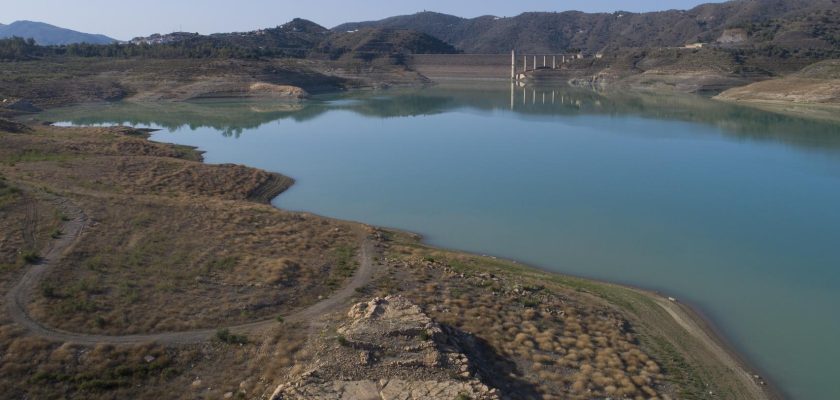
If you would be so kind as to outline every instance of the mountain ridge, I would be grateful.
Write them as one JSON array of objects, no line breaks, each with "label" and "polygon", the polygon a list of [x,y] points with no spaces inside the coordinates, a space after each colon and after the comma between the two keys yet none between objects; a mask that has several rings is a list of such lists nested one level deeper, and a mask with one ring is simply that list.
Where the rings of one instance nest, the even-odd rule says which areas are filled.
[{"label": "mountain ridge", "polygon": [[37,21],[19,20],[8,25],[0,24],[0,38],[19,37],[27,39],[31,38],[41,45],[63,45],[79,43],[100,44],[110,44],[118,41],[105,35],[85,33]]},{"label": "mountain ridge", "polygon": [[138,37],[131,40],[130,44],[141,45],[151,45],[155,44],[192,46],[197,47],[208,46],[217,48],[227,46],[254,49],[276,49],[275,55],[337,59],[346,58],[370,61],[377,58],[390,57],[400,59],[407,54],[450,54],[456,52],[455,48],[435,37],[421,32],[403,29],[369,28],[347,32],[333,31],[306,19],[296,18],[291,21],[273,28],[268,28],[245,32],[216,33],[208,35],[180,32],[168,34],[156,34],[146,37]]},{"label": "mountain ridge", "polygon": [[[526,52],[557,52],[578,49],[591,53],[617,47],[680,47],[689,43],[717,41],[728,29],[741,28],[750,32],[763,30],[768,22],[781,26],[781,38],[778,42],[775,37],[748,37],[747,44],[776,45],[792,37],[803,37],[804,48],[840,48],[840,38],[835,31],[840,22],[840,0],[733,0],[728,2],[703,4],[688,10],[671,10],[641,13],[618,11],[611,13],[586,13],[578,11],[548,12],[528,12],[512,17],[481,16],[474,18],[465,18],[434,12],[425,12],[386,18],[381,20],[347,23],[334,27],[333,31],[350,31],[367,28],[410,29],[434,36],[467,53],[505,53],[514,48]],[[831,28],[832,34],[821,33],[826,25]]]}]

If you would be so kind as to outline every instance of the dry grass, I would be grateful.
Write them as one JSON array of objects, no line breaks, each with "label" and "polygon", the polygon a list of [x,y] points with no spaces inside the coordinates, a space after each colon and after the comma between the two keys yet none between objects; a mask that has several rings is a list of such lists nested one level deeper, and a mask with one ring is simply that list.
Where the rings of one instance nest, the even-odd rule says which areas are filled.
[{"label": "dry grass", "polygon": [[33,203],[20,188],[7,181],[4,176],[0,174],[0,226],[4,227],[0,231],[0,283],[5,283],[13,277],[15,272],[22,268],[26,263],[37,260],[38,252],[51,238],[52,233],[56,230],[61,221],[55,209],[49,204]]},{"label": "dry grass", "polygon": [[[143,134],[122,128],[66,129],[44,127],[29,135],[4,135],[0,158],[4,175],[11,177],[36,191],[59,194],[81,206],[92,222],[83,239],[44,282],[38,296],[30,308],[33,316],[51,326],[72,331],[116,334],[209,328],[274,317],[312,302],[341,286],[353,272],[351,260],[357,241],[349,224],[308,215],[279,211],[263,202],[292,183],[288,180],[271,173],[233,165],[209,166],[191,160],[197,157],[190,149],[148,142]],[[14,232],[3,232],[8,235],[3,252],[22,251]],[[47,236],[61,236],[56,230],[60,219],[54,215],[53,225],[42,224],[47,230]],[[4,265],[15,260],[9,255]]]},{"label": "dry grass", "polygon": [[[0,287],[6,291],[25,265],[22,254],[39,249],[62,234],[57,228],[66,219],[48,198],[68,198],[83,209],[92,222],[80,242],[45,281],[29,310],[45,324],[72,331],[114,333],[141,332],[224,326],[254,320],[275,318],[298,306],[309,304],[343,284],[355,268],[356,237],[352,225],[309,215],[279,211],[264,203],[292,182],[276,175],[239,166],[211,166],[194,162],[201,157],[191,149],[148,142],[141,132],[119,128],[98,129],[65,129],[38,127],[33,134],[0,134],[0,261]],[[214,341],[203,345],[172,348],[153,346],[87,347],[56,343],[30,337],[4,317],[0,317],[0,393],[12,398],[220,398],[228,392],[241,397],[259,396],[272,389],[273,381],[292,366],[305,340],[305,330],[295,324],[284,324],[263,336],[248,337],[247,343]]]},{"label": "dry grass", "polygon": [[173,398],[218,399],[229,393],[239,398],[258,398],[273,390],[275,380],[291,369],[306,338],[300,326],[280,327],[270,334],[244,345],[213,342],[201,345],[174,347],[164,347],[152,344],[133,346],[114,346],[104,345],[89,347],[51,342],[27,336],[18,328],[0,319],[0,392],[3,398],[21,398],[150,399]]},{"label": "dry grass", "polygon": [[[631,309],[636,306],[613,295],[609,286],[576,279],[550,276],[508,262],[434,249],[418,244],[414,238],[400,233],[386,233],[391,240],[386,254],[387,274],[366,289],[374,295],[403,294],[419,304],[436,320],[470,333],[488,344],[501,358],[481,371],[492,382],[504,382],[536,388],[536,393],[522,398],[563,399],[621,398],[637,399],[682,398],[705,393],[708,389],[705,382],[700,384],[681,354],[662,350],[668,346],[650,344],[662,339],[634,317]],[[510,381],[505,374],[516,377]],[[663,363],[674,368],[664,368]]]},{"label": "dry grass", "polygon": [[190,355],[185,351],[178,352],[152,345],[118,348],[103,345],[89,348],[68,344],[59,344],[24,336],[13,327],[2,323],[0,330],[0,352],[3,356],[3,361],[0,365],[0,390],[5,398],[57,398],[90,397],[119,398],[135,392],[138,385],[145,387],[144,398],[165,395],[165,391],[154,387],[163,382],[169,381],[182,374]]},{"label": "dry grass", "polygon": [[212,200],[184,202],[180,199],[158,199],[116,196],[101,204],[101,197],[79,197],[78,202],[83,204],[96,224],[66,258],[62,266],[42,283],[52,294],[44,293],[32,307],[34,317],[67,330],[116,333],[180,330],[229,324],[269,318],[315,301],[343,283],[346,277],[332,284],[321,279],[322,274],[342,265],[330,250],[337,246],[352,246],[353,238],[349,229],[328,221],[312,224],[309,217],[273,211],[269,206]]}]

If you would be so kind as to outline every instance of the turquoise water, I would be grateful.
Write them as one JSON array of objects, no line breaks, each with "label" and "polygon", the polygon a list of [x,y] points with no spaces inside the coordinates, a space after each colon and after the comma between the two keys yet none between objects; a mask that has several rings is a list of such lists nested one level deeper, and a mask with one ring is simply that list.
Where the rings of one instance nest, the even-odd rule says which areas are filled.
[{"label": "turquoise water", "polygon": [[426,89],[368,92],[321,98],[301,104],[277,104],[231,101],[194,104],[122,104],[59,110],[44,117],[76,124],[119,123],[163,128],[152,139],[201,147],[209,163],[240,163],[286,174],[298,180],[292,189],[274,201],[280,207],[424,233],[431,244],[521,260],[545,269],[651,288],[696,305],[715,322],[726,338],[793,399],[840,399],[836,377],[840,372],[840,252],[840,125],[791,117],[724,104],[697,97],[598,93],[555,88],[470,90],[438,87]]}]

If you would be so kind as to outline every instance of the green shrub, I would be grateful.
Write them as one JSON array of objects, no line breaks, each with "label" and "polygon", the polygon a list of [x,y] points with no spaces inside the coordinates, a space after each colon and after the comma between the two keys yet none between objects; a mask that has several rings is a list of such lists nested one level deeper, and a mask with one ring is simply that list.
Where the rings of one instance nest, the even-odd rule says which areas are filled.
[{"label": "green shrub", "polygon": [[422,341],[428,341],[431,337],[432,336],[428,333],[429,332],[424,330],[422,331],[421,331],[419,336]]},{"label": "green shrub", "polygon": [[23,261],[29,264],[34,264],[40,261],[41,259],[40,255],[37,252],[33,251],[27,251],[22,254],[22,257]]},{"label": "green shrub", "polygon": [[43,296],[49,298],[58,298],[59,296],[56,288],[53,284],[49,283],[42,283],[40,288]]},{"label": "green shrub", "polygon": [[216,339],[224,343],[229,344],[247,344],[248,342],[247,338],[243,335],[238,335],[231,333],[228,328],[217,330],[216,335]]},{"label": "green shrub", "polygon": [[350,345],[350,342],[342,335],[338,335],[337,338],[338,343],[342,346],[346,347]]}]

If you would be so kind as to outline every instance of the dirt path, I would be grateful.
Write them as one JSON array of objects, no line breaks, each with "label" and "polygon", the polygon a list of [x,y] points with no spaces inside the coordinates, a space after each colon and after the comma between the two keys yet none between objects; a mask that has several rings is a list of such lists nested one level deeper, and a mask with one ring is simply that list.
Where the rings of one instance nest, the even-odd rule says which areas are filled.
[{"label": "dirt path", "polygon": [[[41,261],[34,265],[29,265],[20,280],[6,295],[7,310],[13,321],[27,329],[31,334],[55,341],[76,343],[84,345],[109,344],[121,345],[140,344],[153,342],[169,345],[190,344],[199,343],[212,339],[216,333],[217,329],[205,329],[179,332],[114,336],[74,333],[47,327],[36,321],[27,313],[26,304],[46,274],[60,262],[62,257],[82,236],[88,224],[88,219],[84,212],[66,199],[55,199],[59,207],[70,220],[63,224],[61,237],[50,242],[47,248],[43,250]],[[346,306],[347,301],[355,294],[356,290],[371,281],[375,268],[373,259],[374,247],[361,227],[359,233],[361,244],[359,254],[359,266],[350,283],[327,298],[306,308],[284,317],[284,322],[313,322],[321,316],[335,311]],[[255,333],[279,324],[275,319],[228,327],[232,333],[241,334]]]}]

